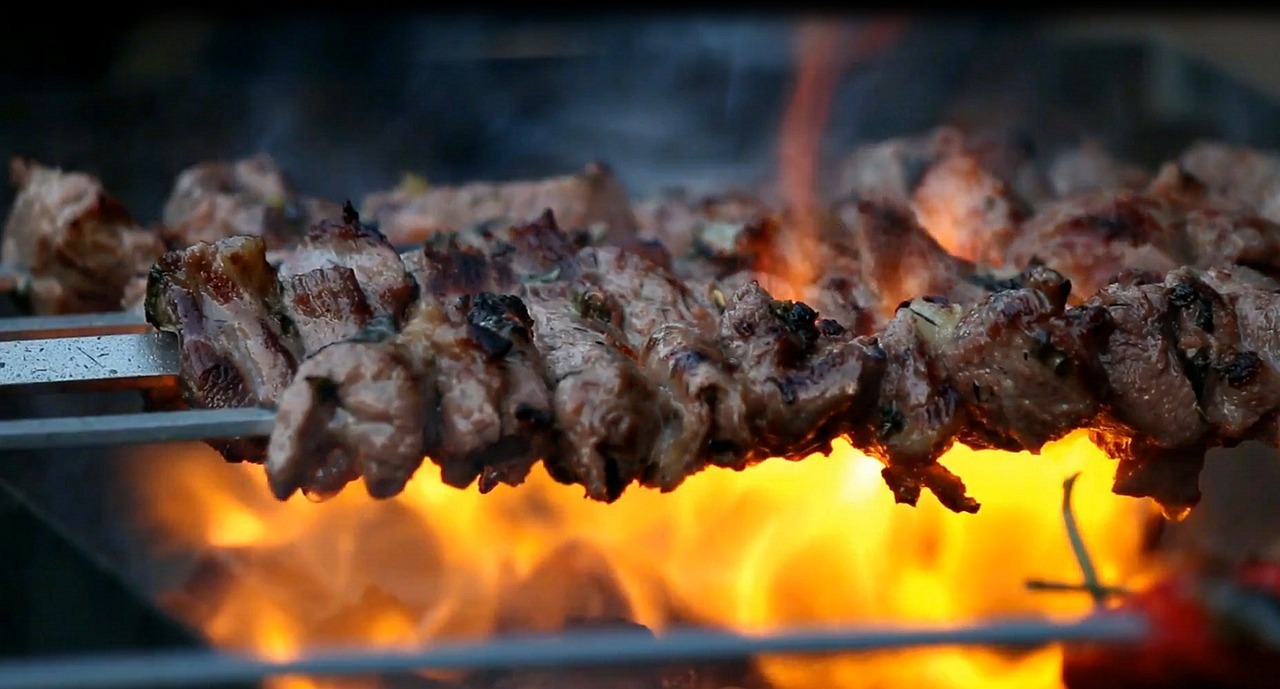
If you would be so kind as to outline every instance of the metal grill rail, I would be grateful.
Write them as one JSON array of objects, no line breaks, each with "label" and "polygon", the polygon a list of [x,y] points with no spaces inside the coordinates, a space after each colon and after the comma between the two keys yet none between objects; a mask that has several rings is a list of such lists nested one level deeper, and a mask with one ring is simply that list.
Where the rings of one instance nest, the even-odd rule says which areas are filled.
[{"label": "metal grill rail", "polygon": [[1148,622],[1140,616],[1098,615],[1075,621],[1012,620],[933,628],[869,627],[817,630],[796,630],[756,636],[706,631],[682,630],[656,636],[638,632],[578,632],[546,637],[513,637],[468,644],[441,644],[427,650],[403,652],[352,651],[317,654],[286,661],[271,661],[210,651],[190,651],[28,660],[0,664],[0,689],[114,689],[168,686],[195,686],[260,680],[277,675],[352,676],[423,670],[491,670],[495,669],[630,666],[685,661],[713,661],[763,655],[830,654],[877,651],[928,646],[980,645],[1024,648],[1062,642],[1133,643],[1148,635]]}]

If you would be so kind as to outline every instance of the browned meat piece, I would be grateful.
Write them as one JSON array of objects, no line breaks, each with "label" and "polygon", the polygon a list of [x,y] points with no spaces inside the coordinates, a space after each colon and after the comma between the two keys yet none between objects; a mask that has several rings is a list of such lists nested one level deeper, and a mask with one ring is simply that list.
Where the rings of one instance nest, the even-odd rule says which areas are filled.
[{"label": "browned meat piece", "polygon": [[921,225],[950,253],[976,263],[998,267],[1003,264],[1004,250],[1016,233],[1018,225],[1029,213],[1029,203],[1047,195],[1046,184],[1030,157],[1027,145],[1002,137],[967,135],[956,128],[942,127],[917,136],[894,139],[859,148],[844,161],[838,192],[856,200],[887,201],[910,204]]},{"label": "browned meat piece", "polygon": [[[745,429],[729,427],[713,432],[712,420],[733,416],[734,383],[711,337],[717,320],[686,286],[665,268],[632,251],[611,247],[586,247],[560,267],[557,284],[537,280],[525,287],[530,299],[546,309],[568,310],[569,315],[547,315],[547,327],[555,341],[567,342],[568,352],[547,352],[557,403],[557,419],[567,435],[593,439],[601,433],[602,414],[626,414],[616,405],[637,403],[635,395],[649,396],[651,410],[627,431],[644,432],[650,413],[657,415],[653,431],[662,434],[632,445],[633,454],[597,442],[594,451],[569,447],[568,467],[572,476],[591,476],[596,485],[588,484],[588,492],[616,498],[614,481],[627,476],[669,491],[703,463],[708,440],[723,434],[737,447]],[[576,367],[582,358],[601,361],[607,370],[586,378]],[[586,416],[563,416],[564,412],[577,408],[601,410]],[[709,395],[724,394],[726,407],[717,410]],[[572,322],[578,330],[563,331]],[[541,347],[551,346],[539,335]],[[580,399],[587,395],[603,399]]]},{"label": "browned meat piece", "polygon": [[676,412],[664,423],[650,471],[643,478],[643,483],[669,491],[708,463],[724,466],[737,466],[753,444],[752,429],[740,381],[735,375],[736,367],[726,360],[714,336],[686,323],[670,323],[661,326],[652,334],[641,353],[649,378],[662,383],[662,392],[674,398],[667,404]]},{"label": "browned meat piece", "polygon": [[24,288],[32,310],[40,315],[118,311],[129,296],[135,295],[151,266],[166,250],[157,233],[139,226],[120,203],[106,193],[100,180],[83,172],[67,172],[15,157],[11,163],[11,174],[17,192],[5,226],[0,256],[7,266],[28,273],[31,282]]},{"label": "browned meat piece", "polygon": [[399,338],[417,359],[434,359],[439,403],[438,429],[428,431],[430,458],[440,466],[445,483],[463,488],[479,478],[481,492],[487,492],[500,483],[516,486],[524,480],[533,463],[547,452],[552,411],[551,398],[544,381],[542,354],[533,343],[533,321],[524,303],[515,296],[486,293],[420,301]]},{"label": "browned meat piece", "polygon": [[1025,266],[1035,261],[1040,261],[1069,278],[1076,294],[1084,298],[1101,290],[1122,270],[1133,269],[1164,273],[1178,266],[1184,253],[1178,215],[1169,205],[1147,195],[1125,191],[1106,191],[1064,200],[1046,206],[1024,224],[1020,234],[1009,247],[1007,261],[1013,266]]},{"label": "browned meat piece", "polygon": [[353,336],[365,328],[374,318],[389,317],[398,324],[403,321],[407,310],[417,294],[417,285],[404,267],[394,249],[379,232],[362,223],[349,203],[341,220],[321,220],[276,268],[283,291],[284,309],[297,331],[305,356],[310,356],[324,346]]},{"label": "browned meat piece", "polygon": [[634,207],[638,229],[637,234],[642,239],[658,241],[674,256],[683,257],[693,253],[727,257],[731,254],[737,254],[740,248],[739,235],[749,226],[760,223],[776,211],[758,197],[742,192],[734,192],[692,199],[682,190],[637,203]]},{"label": "browned meat piece", "polygon": [[1225,297],[1213,289],[1192,270],[1183,268],[1166,276],[1171,336],[1186,374],[1197,393],[1201,412],[1220,441],[1238,439],[1280,401],[1275,378],[1263,366],[1258,354],[1240,348],[1240,339],[1235,310]]},{"label": "browned meat piece", "polygon": [[1148,173],[1139,166],[1116,159],[1098,141],[1086,141],[1081,145],[1058,154],[1049,166],[1048,177],[1053,194],[1060,199],[1090,193],[1123,189],[1137,191],[1144,189],[1150,180]]},{"label": "browned meat piece", "polygon": [[633,236],[637,227],[624,188],[606,167],[593,163],[583,173],[541,180],[498,183],[480,182],[451,187],[433,187],[411,177],[394,190],[367,195],[361,206],[361,214],[374,220],[379,227],[395,244],[420,242],[437,233],[524,224],[536,219],[549,208],[562,226],[571,230],[592,230],[618,240]]},{"label": "browned meat piece", "polygon": [[432,359],[417,359],[393,339],[394,331],[387,328],[384,341],[339,342],[324,348],[302,363],[292,384],[281,394],[277,407],[277,420],[268,444],[267,474],[272,491],[278,499],[286,499],[300,488],[311,499],[320,500],[333,496],[349,482],[362,475],[369,495],[381,499],[400,493],[425,456],[425,426],[436,405]]},{"label": "browned meat piece", "polygon": [[180,173],[162,212],[165,237],[171,248],[182,248],[202,241],[213,242],[223,238],[244,235],[264,237],[269,249],[288,248],[305,235],[309,228],[321,220],[341,216],[341,208],[335,204],[300,194],[274,160],[265,154],[229,161],[212,161],[193,166]]},{"label": "browned meat piece", "polygon": [[1251,392],[1251,398],[1242,403],[1263,415],[1259,423],[1248,434],[1274,446],[1280,438],[1276,433],[1277,411],[1280,407],[1280,340],[1280,290],[1274,283],[1259,287],[1252,277],[1241,275],[1248,270],[1237,267],[1230,269],[1212,269],[1198,275],[1208,286],[1230,304],[1235,316],[1234,328],[1238,334],[1235,358],[1219,362],[1219,373],[1226,382],[1235,384],[1240,390]]},{"label": "browned meat piece", "polygon": [[555,418],[561,444],[554,460],[547,462],[548,473],[561,482],[583,484],[589,498],[610,502],[617,499],[629,484],[649,472],[653,449],[661,434],[665,419],[675,414],[640,367],[620,346],[619,337],[596,319],[579,317],[562,299],[532,299],[528,308],[534,322],[534,335],[544,356],[548,382],[553,391]]},{"label": "browned meat piece", "polygon": [[1272,344],[1273,310],[1280,305],[1280,296],[1238,280],[1230,271],[1217,270],[1204,273],[1183,268],[1169,273],[1162,281],[1128,275],[1089,302],[1107,307],[1116,327],[1100,360],[1108,382],[1108,417],[1094,435],[1104,448],[1120,459],[1114,490],[1119,494],[1155,498],[1169,514],[1181,514],[1199,502],[1198,476],[1207,446],[1232,445],[1254,436],[1275,443],[1273,421],[1280,395],[1276,364],[1261,353]]},{"label": "browned meat piece", "polygon": [[1235,265],[1247,266],[1271,276],[1280,276],[1280,224],[1251,213],[1233,213],[1210,207],[1193,210],[1186,215],[1184,231],[1194,266],[1205,268],[1215,267],[1226,268]]},{"label": "browned meat piece", "polygon": [[1184,371],[1175,344],[1167,336],[1168,290],[1159,280],[1151,282],[1136,277],[1110,286],[1088,300],[1087,304],[1105,309],[1114,325],[1100,361],[1107,387],[1108,413],[1127,430],[1114,432],[1128,436],[1134,434],[1158,439],[1161,444],[1172,448],[1192,446],[1200,442],[1210,429],[1199,410],[1196,392]]},{"label": "browned meat piece", "polygon": [[[297,360],[296,344],[290,341],[280,318],[280,288],[265,257],[265,243],[259,237],[235,237],[212,244],[203,243],[165,254],[153,267],[148,283],[146,309],[147,320],[157,328],[178,333],[181,369],[179,378],[187,404],[199,408],[226,408],[273,404],[292,380]],[[223,454],[234,461],[262,459],[266,444],[261,438],[221,443]]]},{"label": "browned meat piece", "polygon": [[1023,287],[996,292],[961,316],[945,346],[944,359],[952,381],[967,408],[970,423],[963,435],[969,444],[988,445],[1008,450],[1033,450],[1091,421],[1098,411],[1097,395],[1092,382],[1092,360],[1111,327],[1104,309],[1092,306],[1066,311],[1071,284],[1059,274],[1042,267],[1034,267],[1022,276]]},{"label": "browned meat piece", "polygon": [[744,464],[774,456],[800,459],[812,453],[829,450],[831,441],[852,428],[873,407],[886,356],[873,339],[854,336],[835,321],[822,319],[804,303],[775,300],[757,283],[752,282],[736,290],[722,315],[719,327],[720,345],[727,359],[737,368],[755,441],[743,460]]},{"label": "browned meat piece", "polygon": [[479,479],[480,490],[487,493],[499,483],[518,485],[550,448],[551,400],[544,381],[541,356],[532,344],[531,319],[519,298],[485,293],[419,301],[398,335],[386,316],[352,339],[325,347],[304,362],[281,402],[281,411],[271,443],[268,469],[276,495],[286,497],[299,487],[315,499],[324,499],[361,474],[371,495],[384,498],[399,492],[426,454],[441,467],[444,483],[463,488]]},{"label": "browned meat piece", "polygon": [[893,317],[897,306],[903,302],[921,296],[944,296],[959,303],[969,303],[981,298],[983,291],[966,279],[974,273],[973,264],[950,255],[917,223],[912,212],[904,206],[891,202],[862,202],[841,204],[838,215],[850,234],[861,276],[861,287],[874,291],[876,304],[885,322]]},{"label": "browned meat piece", "polygon": [[661,325],[672,322],[685,323],[708,332],[714,330],[715,318],[682,281],[666,270],[634,252],[611,247],[588,247],[579,252],[574,258],[576,276],[569,280],[569,289],[580,313],[585,317],[598,319],[618,329],[624,336],[628,345],[637,351]]},{"label": "browned meat piece", "polygon": [[901,201],[910,199],[928,170],[940,160],[963,153],[965,149],[965,136],[960,130],[950,127],[941,127],[920,135],[887,140],[862,146],[851,153],[842,163],[838,193],[851,195],[858,199],[874,200],[886,197]]},{"label": "browned meat piece", "polygon": [[912,197],[912,206],[922,227],[950,254],[978,264],[999,267],[1003,265],[1006,249],[1016,235],[1020,224],[1028,214],[1026,205],[1011,194],[1005,183],[983,167],[977,158],[969,155],[954,155],[931,166],[922,178]]},{"label": "browned meat piece", "polygon": [[836,321],[856,335],[871,335],[880,318],[878,299],[865,286],[858,273],[850,268],[847,272],[833,266],[802,292],[801,299],[825,317]]},{"label": "browned meat piece", "polygon": [[1210,198],[1221,205],[1238,210],[1251,210],[1276,221],[1280,221],[1280,157],[1270,152],[1213,141],[1200,141],[1189,147],[1178,159],[1178,164],[1189,174],[1204,184]]},{"label": "browned meat piece", "polygon": [[[878,337],[879,344],[886,353],[886,364],[876,407],[869,418],[868,427],[858,440],[864,449],[887,464],[883,474],[899,502],[915,505],[929,469],[952,443],[965,419],[959,395],[949,379],[942,357],[942,349],[950,337],[964,309],[939,299],[917,299],[903,305]],[[975,511],[978,503],[970,501],[972,505],[947,505],[958,511]]]}]

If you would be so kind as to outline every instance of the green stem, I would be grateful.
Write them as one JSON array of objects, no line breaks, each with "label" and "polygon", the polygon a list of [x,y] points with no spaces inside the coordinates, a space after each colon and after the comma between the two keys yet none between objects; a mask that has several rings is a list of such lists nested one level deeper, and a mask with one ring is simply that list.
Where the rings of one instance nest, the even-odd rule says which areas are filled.
[{"label": "green stem", "polygon": [[1105,588],[1100,582],[1095,568],[1081,535],[1072,507],[1071,499],[1074,486],[1081,473],[1077,473],[1070,476],[1064,481],[1062,511],[1068,538],[1075,558],[1081,570],[1084,582],[1084,586],[1089,592],[1094,601],[1095,606],[1101,607],[1105,604],[1107,593]]}]

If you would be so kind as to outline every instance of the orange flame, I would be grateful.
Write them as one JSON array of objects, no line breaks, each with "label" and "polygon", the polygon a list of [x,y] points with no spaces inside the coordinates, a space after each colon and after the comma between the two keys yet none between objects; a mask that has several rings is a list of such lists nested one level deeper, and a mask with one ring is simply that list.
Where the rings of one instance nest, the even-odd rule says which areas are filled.
[{"label": "orange flame", "polygon": [[840,24],[817,21],[802,24],[797,33],[797,74],[794,89],[782,122],[780,138],[780,188],[788,213],[788,231],[775,246],[761,270],[781,277],[780,282],[761,283],[779,299],[800,299],[805,287],[814,283],[822,264],[816,257],[822,218],[819,209],[819,185],[817,181],[822,139],[830,113],[832,97],[840,76],[848,64],[866,59],[888,47],[904,29],[906,23],[894,17],[870,22],[859,32],[853,33]]},{"label": "orange flame", "polygon": [[[401,497],[374,502],[356,485],[326,504],[271,499],[259,466],[227,465],[203,445],[151,450],[136,476],[142,520],[159,525],[179,551],[202,553],[220,574],[198,578],[168,599],[169,607],[221,646],[279,656],[316,646],[357,643],[383,647],[482,637],[498,632],[556,629],[572,616],[624,617],[657,629],[684,622],[748,631],[815,623],[959,621],[1011,614],[1072,615],[1088,611],[1088,597],[1026,592],[1025,578],[1078,579],[1058,510],[1062,477],[1080,470],[1076,510],[1102,576],[1108,583],[1133,585],[1149,566],[1138,554],[1146,503],[1110,494],[1111,461],[1080,432],[1045,447],[1040,456],[955,448],[943,459],[985,504],[978,515],[955,515],[928,498],[917,508],[896,505],[879,476],[880,464],[842,442],[831,454],[793,462],[770,460],[743,473],[708,469],[668,495],[635,488],[612,506],[583,500],[579,488],[558,485],[539,472],[520,488],[502,488],[488,495],[445,487],[427,463]],[[764,659],[759,666],[776,689],[884,686],[1058,687],[1059,650],[1049,649],[1015,654],[967,649],[935,649],[834,659]]]}]

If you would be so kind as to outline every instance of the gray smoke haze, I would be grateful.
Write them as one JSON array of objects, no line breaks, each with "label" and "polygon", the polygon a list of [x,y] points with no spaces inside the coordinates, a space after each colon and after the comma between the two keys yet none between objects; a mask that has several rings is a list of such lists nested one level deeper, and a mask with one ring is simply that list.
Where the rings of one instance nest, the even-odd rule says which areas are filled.
[{"label": "gray smoke haze", "polygon": [[[405,171],[418,173],[437,183],[525,178],[571,172],[596,159],[610,164],[635,198],[678,184],[698,191],[767,184],[776,178],[779,128],[796,68],[793,37],[800,18],[781,15],[697,14],[532,18],[371,13],[358,19],[351,15],[156,16],[119,34],[101,78],[76,82],[0,69],[0,152],[93,172],[143,220],[155,219],[178,171],[199,161],[268,152],[278,159],[308,193],[351,200],[394,185]],[[821,162],[829,165],[860,142],[907,134],[945,123],[999,127],[1045,148],[1098,134],[1122,154],[1153,164],[1196,136],[1216,136],[1263,145],[1280,144],[1275,105],[1193,64],[1176,74],[1195,98],[1171,120],[1143,97],[1152,69],[1141,46],[1065,46],[1046,39],[1042,23],[956,16],[914,20],[896,45],[841,74],[832,101]],[[855,29],[862,17],[841,19]]]},{"label": "gray smoke haze", "polygon": [[[142,25],[123,40],[107,88],[79,94],[33,91],[31,96],[46,125],[16,148],[51,162],[95,171],[144,219],[154,219],[176,173],[194,162],[266,151],[278,159],[305,190],[336,199],[353,198],[394,185],[405,171],[442,183],[564,174],[597,160],[610,164],[636,198],[676,185],[707,191],[768,183],[775,175],[779,124],[795,73],[794,18],[774,16],[607,16],[590,20],[501,20],[485,17],[414,16],[374,17],[357,22],[321,17],[272,17],[248,23],[172,16]],[[932,125],[957,68],[965,64],[984,23],[971,20],[924,24],[883,56],[846,72],[839,85],[827,134],[834,151],[860,140]],[[80,111],[68,117],[65,101]]]}]

